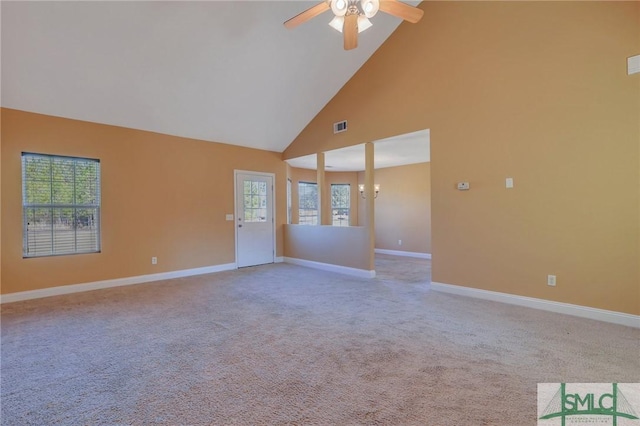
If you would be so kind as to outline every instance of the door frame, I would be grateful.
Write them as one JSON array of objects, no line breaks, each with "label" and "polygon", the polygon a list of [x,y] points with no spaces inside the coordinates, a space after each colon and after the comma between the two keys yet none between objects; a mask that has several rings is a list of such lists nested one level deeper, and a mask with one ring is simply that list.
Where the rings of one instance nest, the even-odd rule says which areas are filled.
[{"label": "door frame", "polygon": [[276,174],[268,172],[260,172],[244,170],[234,169],[234,178],[233,182],[234,190],[234,218],[233,222],[234,226],[235,250],[235,261],[236,269],[238,269],[238,254],[239,250],[238,239],[238,202],[237,198],[238,176],[240,174],[244,174],[271,177],[272,182],[272,204],[271,208],[272,212],[272,224],[273,246],[273,263],[275,263],[277,258],[276,253],[277,242],[276,229]]}]

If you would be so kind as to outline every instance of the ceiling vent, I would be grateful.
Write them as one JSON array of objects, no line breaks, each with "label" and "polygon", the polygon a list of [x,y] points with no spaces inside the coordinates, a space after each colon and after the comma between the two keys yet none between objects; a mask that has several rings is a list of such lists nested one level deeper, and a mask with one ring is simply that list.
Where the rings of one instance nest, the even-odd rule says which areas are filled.
[{"label": "ceiling vent", "polygon": [[333,130],[334,134],[343,132],[347,131],[347,121],[345,120],[343,121],[337,122],[333,124]]},{"label": "ceiling vent", "polygon": [[628,65],[628,75],[637,74],[635,73],[640,73],[640,55],[635,55],[637,56],[630,57],[627,59]]}]

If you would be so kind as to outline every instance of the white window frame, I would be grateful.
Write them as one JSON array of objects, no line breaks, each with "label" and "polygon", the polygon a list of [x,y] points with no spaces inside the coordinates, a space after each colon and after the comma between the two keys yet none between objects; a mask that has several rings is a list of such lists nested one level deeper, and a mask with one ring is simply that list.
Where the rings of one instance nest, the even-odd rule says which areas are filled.
[{"label": "white window frame", "polygon": [[[23,246],[23,257],[28,258],[93,253],[99,253],[101,249],[101,187],[100,160],[87,158],[22,152],[22,172]],[[78,174],[79,164],[91,174],[85,182],[85,190],[89,191],[86,202],[79,200],[81,191]],[[54,163],[60,164],[60,170],[64,171],[64,167],[72,166],[70,175],[54,176]],[[48,161],[48,177],[46,165],[43,173],[37,176],[35,170],[31,173],[27,170],[32,163],[36,168],[38,164],[45,165]],[[58,191],[65,196],[57,195]],[[66,197],[67,201],[59,201]]]},{"label": "white window frame", "polygon": [[288,178],[287,181],[287,224],[291,224],[292,222],[292,180]]},{"label": "white window frame", "polygon": [[[298,217],[298,224],[303,225],[319,225],[319,214],[317,193],[318,189],[317,183],[313,182],[298,181],[298,198],[299,202],[298,209],[299,214]],[[310,202],[314,203],[311,208],[303,208],[303,205],[310,205],[307,203],[303,202],[303,197],[307,197]],[[308,191],[311,187],[315,187],[315,197],[309,197]],[[309,212],[315,211],[315,214],[302,214],[302,210]]]},{"label": "white window frame", "polygon": [[[333,226],[350,226],[350,215],[351,211],[350,207],[351,201],[351,188],[350,184],[346,183],[332,183],[331,186],[331,201],[332,223]],[[338,187],[348,187],[346,202],[347,201],[346,207],[343,205],[335,205],[334,188]],[[344,212],[345,209],[347,212],[346,217],[347,215],[346,221],[337,218],[344,216],[337,213],[338,210]],[[338,221],[336,224],[336,219]]]}]

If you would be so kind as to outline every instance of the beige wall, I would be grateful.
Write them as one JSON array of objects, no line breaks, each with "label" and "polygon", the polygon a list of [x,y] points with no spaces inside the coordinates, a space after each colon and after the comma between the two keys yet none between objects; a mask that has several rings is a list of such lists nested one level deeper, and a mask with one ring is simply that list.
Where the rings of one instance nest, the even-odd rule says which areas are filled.
[{"label": "beige wall", "polygon": [[374,269],[369,254],[369,236],[368,229],[364,227],[311,226],[303,225],[285,225],[285,256],[287,257],[365,270],[369,271]]},{"label": "beige wall", "polygon": [[[429,128],[431,132],[432,228],[433,280],[442,282],[635,314],[640,314],[640,153],[640,75],[626,75],[626,58],[640,53],[640,2],[422,2],[425,15],[420,24],[403,24],[303,131],[283,155],[290,158]],[[349,131],[334,136],[331,131],[332,122],[349,119]],[[458,181],[470,181],[471,191],[456,191]],[[547,274],[557,274],[557,287],[546,286]],[[504,178],[513,176],[516,188],[506,190]]]},{"label": "beige wall", "polygon": [[[420,253],[431,253],[431,210],[430,163],[420,163],[403,166],[375,169],[375,182],[381,185],[381,191],[375,202],[375,248],[382,249],[404,251]],[[359,177],[361,184],[364,179],[364,173],[360,172]],[[402,240],[402,245],[398,245],[398,240]]]},{"label": "beige wall", "polygon": [[[276,173],[277,241],[277,256],[283,256],[283,228],[286,217],[286,167],[279,153],[270,152],[175,137],[148,132],[2,109],[1,149],[2,253],[2,294],[22,291],[230,263],[235,262],[234,222],[225,221],[225,214],[234,212],[233,169]],[[21,156],[22,151],[95,158],[101,160],[102,184],[102,253],[22,259]],[[151,256],[158,256],[158,265],[150,265]]]},{"label": "beige wall", "polygon": [[[330,191],[331,184],[350,184],[351,213],[350,214],[350,226],[358,226],[358,172],[326,172],[325,177],[327,185],[325,191]],[[298,209],[299,205],[298,190],[298,182],[317,182],[317,174],[316,170],[296,168],[290,167],[290,178],[292,181],[292,224],[298,224]]]}]

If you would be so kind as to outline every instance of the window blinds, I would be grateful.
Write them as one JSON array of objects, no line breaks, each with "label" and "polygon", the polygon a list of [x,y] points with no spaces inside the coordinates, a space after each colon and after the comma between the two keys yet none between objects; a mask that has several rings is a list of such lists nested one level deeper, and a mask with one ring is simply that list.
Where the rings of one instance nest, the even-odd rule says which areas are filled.
[{"label": "window blinds", "polygon": [[96,252],[100,252],[100,160],[27,153],[22,153],[23,206],[23,257],[31,257]]}]

